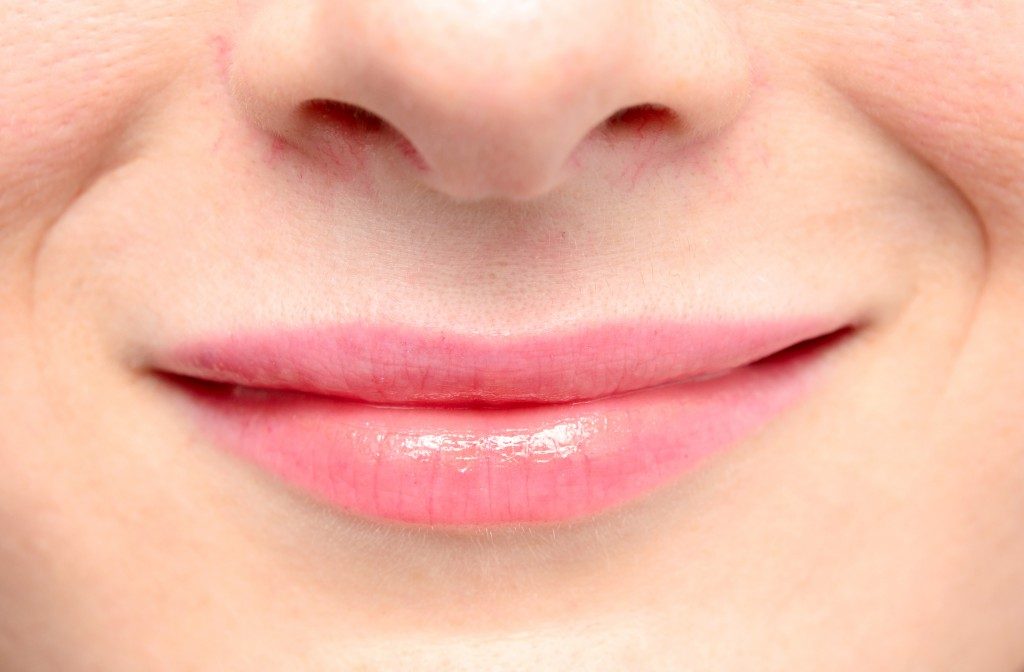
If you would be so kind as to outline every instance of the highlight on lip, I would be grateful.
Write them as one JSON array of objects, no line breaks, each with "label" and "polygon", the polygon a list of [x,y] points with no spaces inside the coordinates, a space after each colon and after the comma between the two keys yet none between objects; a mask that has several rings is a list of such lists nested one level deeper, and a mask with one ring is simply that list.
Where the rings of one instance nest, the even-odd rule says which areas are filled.
[{"label": "highlight on lip", "polygon": [[[820,321],[751,326],[620,325],[558,336],[493,340],[355,325],[269,334],[243,334],[186,345],[163,358],[157,369],[185,395],[199,425],[215,443],[297,487],[352,514],[407,523],[456,526],[561,521],[597,513],[651,491],[752,432],[804,395],[813,383],[821,354],[848,332]],[[615,340],[627,333],[645,333],[649,339],[626,343]],[[694,335],[715,332],[720,338],[694,340]]]}]

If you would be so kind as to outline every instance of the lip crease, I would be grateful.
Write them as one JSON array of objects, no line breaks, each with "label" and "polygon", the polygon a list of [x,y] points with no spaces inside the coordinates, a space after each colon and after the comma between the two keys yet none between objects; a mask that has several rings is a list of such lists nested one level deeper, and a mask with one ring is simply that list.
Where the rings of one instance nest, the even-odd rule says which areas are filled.
[{"label": "lip crease", "polygon": [[641,496],[680,477],[710,455],[722,451],[763,426],[812,389],[823,353],[850,331],[846,324],[820,318],[698,325],[663,321],[622,322],[540,335],[451,334],[399,326],[354,324],[272,331],[244,332],[186,342],[155,357],[153,370],[184,394],[195,420],[212,442],[310,495],[357,516],[416,524],[470,526],[563,521],[595,514]]}]

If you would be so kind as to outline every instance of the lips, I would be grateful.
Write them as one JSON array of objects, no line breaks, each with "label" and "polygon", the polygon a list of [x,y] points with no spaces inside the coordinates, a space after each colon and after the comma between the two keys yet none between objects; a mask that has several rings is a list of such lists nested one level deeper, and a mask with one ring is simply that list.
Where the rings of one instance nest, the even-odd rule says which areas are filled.
[{"label": "lips", "polygon": [[314,497],[355,515],[408,523],[452,526],[552,522],[596,514],[675,481],[710,455],[735,445],[805,395],[813,386],[823,354],[847,332],[842,323],[805,319],[741,324],[622,323],[536,336],[449,334],[397,327],[353,324],[298,330],[244,333],[201,339],[175,348],[157,358],[155,370],[185,395],[195,420],[215,445],[247,460]]}]

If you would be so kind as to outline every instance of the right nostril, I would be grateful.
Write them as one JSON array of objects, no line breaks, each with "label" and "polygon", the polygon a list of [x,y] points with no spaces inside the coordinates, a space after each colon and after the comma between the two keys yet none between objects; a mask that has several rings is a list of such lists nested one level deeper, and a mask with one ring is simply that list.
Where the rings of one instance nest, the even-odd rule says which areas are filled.
[{"label": "right nostril", "polygon": [[381,117],[363,108],[350,104],[338,101],[325,99],[315,99],[306,102],[303,106],[303,110],[306,116],[334,127],[351,132],[362,133],[377,133],[389,129],[390,125]]}]

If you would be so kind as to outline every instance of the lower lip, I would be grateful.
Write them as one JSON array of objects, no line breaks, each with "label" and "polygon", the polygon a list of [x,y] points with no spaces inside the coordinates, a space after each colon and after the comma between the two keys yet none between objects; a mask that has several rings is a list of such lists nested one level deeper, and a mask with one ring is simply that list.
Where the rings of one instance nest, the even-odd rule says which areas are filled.
[{"label": "lower lip", "polygon": [[753,434],[812,389],[824,351],[833,337],[704,380],[664,385],[589,401],[500,408],[446,408],[385,406],[298,392],[270,391],[175,378],[186,391],[200,423],[214,441],[301,490],[351,513],[374,519],[443,526],[475,526],[564,521],[596,514],[637,498],[677,479],[707,458]]}]

